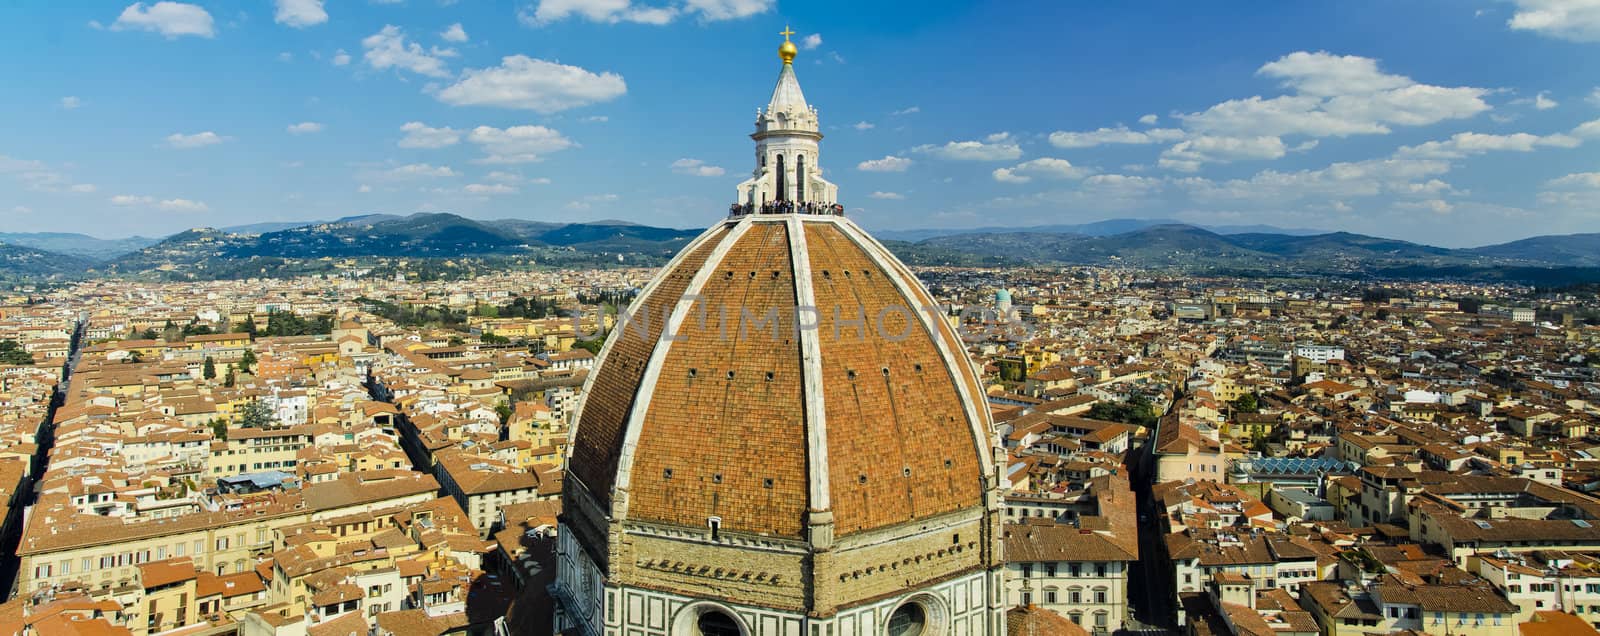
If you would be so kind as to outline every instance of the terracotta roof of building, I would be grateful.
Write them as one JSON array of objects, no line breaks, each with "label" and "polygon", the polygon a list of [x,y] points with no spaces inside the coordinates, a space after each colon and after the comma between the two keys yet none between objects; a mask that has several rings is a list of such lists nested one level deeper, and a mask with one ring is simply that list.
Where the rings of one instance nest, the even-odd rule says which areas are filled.
[{"label": "terracotta roof of building", "polygon": [[1558,611],[1547,611],[1535,611],[1528,621],[1518,625],[1519,633],[1523,636],[1592,636],[1600,633],[1589,623],[1583,619],[1572,614]]},{"label": "terracotta roof of building", "polygon": [[1007,636],[1088,636],[1091,632],[1053,611],[1035,606],[1034,605],[1009,608],[1006,613]]}]

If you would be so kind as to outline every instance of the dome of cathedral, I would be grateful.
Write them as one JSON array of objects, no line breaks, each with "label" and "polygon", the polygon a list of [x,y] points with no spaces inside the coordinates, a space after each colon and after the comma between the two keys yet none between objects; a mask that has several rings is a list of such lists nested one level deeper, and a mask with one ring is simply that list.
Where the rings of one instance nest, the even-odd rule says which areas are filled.
[{"label": "dome of cathedral", "polygon": [[728,217],[693,240],[647,284],[620,315],[584,384],[570,441],[556,541],[555,620],[558,628],[587,636],[622,633],[662,636],[792,636],[796,634],[1003,634],[1002,479],[995,460],[999,452],[983,386],[949,317],[903,263],[843,215],[836,185],[823,177],[819,114],[806,101],[791,63],[795,49],[785,28],[784,62],[767,108],[756,111],[754,169],[737,187]]},{"label": "dome of cathedral", "polygon": [[983,392],[958,335],[911,272],[874,239],[841,215],[795,214],[740,214],[710,229],[685,248],[641,293],[610,337],[587,387],[572,442],[568,478],[614,520],[700,528],[715,518],[721,532],[804,540],[809,512],[828,511],[837,537],[983,506],[992,466],[992,427]]}]

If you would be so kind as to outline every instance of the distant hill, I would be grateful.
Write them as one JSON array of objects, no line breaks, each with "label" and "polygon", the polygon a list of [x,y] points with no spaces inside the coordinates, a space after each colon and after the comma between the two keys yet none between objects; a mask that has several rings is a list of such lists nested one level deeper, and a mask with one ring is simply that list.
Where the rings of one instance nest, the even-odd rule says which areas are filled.
[{"label": "distant hill", "polygon": [[[286,276],[360,269],[390,275],[428,270],[430,276],[466,275],[511,266],[592,267],[618,264],[650,265],[663,263],[702,231],[611,221],[567,224],[516,219],[482,221],[442,212],[405,215],[365,214],[274,229],[274,224],[192,229],[155,241],[136,237],[112,242],[76,234],[0,235],[31,237],[34,245],[4,243],[0,256],[0,277],[66,278],[88,275],[147,276],[180,279]],[[1312,275],[1514,281],[1554,284],[1600,280],[1600,234],[1546,236],[1471,249],[1452,249],[1343,232],[1262,231],[1263,226],[1198,226],[1142,219],[1116,219],[1088,224],[978,230],[905,239],[921,231],[877,233],[887,246],[909,264],[923,265],[996,266],[1117,265],[1182,272],[1251,275]],[[78,249],[72,254],[38,247],[50,241]],[[85,249],[100,249],[98,259],[85,258]],[[137,248],[122,254],[114,244]]]},{"label": "distant hill", "polygon": [[188,278],[290,275],[333,271],[332,260],[355,259],[511,259],[573,266],[663,262],[700,231],[659,228],[630,224],[557,224],[521,220],[479,221],[448,213],[419,213],[406,216],[364,215],[259,233],[202,228],[181,232],[141,250],[115,258],[97,268],[99,272],[121,275],[147,275]]},{"label": "distant hill", "polygon": [[129,253],[156,243],[161,239],[138,236],[118,239],[102,239],[79,233],[0,233],[0,243],[27,247],[94,260],[103,260]]},{"label": "distant hill", "polygon": [[1082,224],[1059,224],[1023,227],[988,227],[968,229],[944,229],[885,230],[873,232],[875,236],[885,240],[908,241],[913,242],[937,237],[979,234],[1018,233],[1078,234],[1089,236],[1112,236],[1164,225],[1189,225],[1223,235],[1250,233],[1266,233],[1299,236],[1325,233],[1319,230],[1281,228],[1267,225],[1195,225],[1169,219],[1109,219]]},{"label": "distant hill", "polygon": [[80,257],[37,249],[32,247],[0,243],[0,279],[11,278],[52,279],[73,278],[81,275],[94,262]]},{"label": "distant hill", "polygon": [[612,222],[572,224],[549,230],[535,236],[545,244],[586,249],[590,251],[620,252],[633,251],[656,251],[669,250],[674,253],[691,239],[700,234],[702,230],[682,230]]},{"label": "distant hill", "polygon": [[1538,236],[1502,244],[1476,248],[1467,251],[1481,256],[1535,264],[1600,267],[1600,233],[1586,233],[1582,234]]},{"label": "distant hill", "polygon": [[893,248],[910,262],[929,265],[966,260],[1045,265],[1113,264],[1203,273],[1233,273],[1237,275],[1300,275],[1387,276],[1391,278],[1457,278],[1461,280],[1528,281],[1541,284],[1566,284],[1600,275],[1600,268],[1594,268],[1595,253],[1583,247],[1596,234],[1567,237],[1544,237],[1544,260],[1517,260],[1492,254],[1527,254],[1535,248],[1514,245],[1472,249],[1453,249],[1341,232],[1296,237],[1274,233],[1240,233],[1230,236],[1188,225],[1167,224],[1101,237],[1071,233],[1026,232],[976,233],[898,244]]}]

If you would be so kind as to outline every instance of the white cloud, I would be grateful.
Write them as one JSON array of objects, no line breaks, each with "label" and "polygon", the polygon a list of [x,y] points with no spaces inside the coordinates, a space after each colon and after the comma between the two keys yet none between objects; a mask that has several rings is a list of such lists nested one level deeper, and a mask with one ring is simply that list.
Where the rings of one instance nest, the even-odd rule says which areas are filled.
[{"label": "white cloud", "polygon": [[1507,24],[1511,29],[1532,31],[1541,35],[1578,42],[1600,42],[1600,3],[1593,0],[1511,0],[1517,5],[1517,9]]},{"label": "white cloud", "polygon": [[1493,151],[1531,152],[1537,147],[1549,147],[1572,148],[1581,144],[1581,140],[1571,135],[1557,134],[1542,136],[1526,133],[1518,133],[1503,135],[1464,132],[1456,134],[1446,141],[1432,141],[1414,146],[1404,146],[1395,153],[1397,157],[1449,159],[1478,155]]},{"label": "white cloud", "polygon": [[384,176],[391,179],[404,180],[423,178],[432,178],[453,177],[459,174],[448,166],[436,166],[425,163],[416,164],[409,164],[393,168],[385,172]]},{"label": "white cloud", "polygon": [[1110,174],[1092,175],[1081,181],[1078,188],[1048,190],[1025,195],[996,197],[985,203],[982,207],[995,208],[1038,208],[1085,207],[1099,210],[1118,209],[1136,209],[1149,205],[1149,196],[1164,187],[1164,180],[1145,177]]},{"label": "white cloud", "polygon": [[858,170],[870,172],[904,172],[913,164],[913,160],[906,158],[890,155],[880,159],[861,161],[857,166]]},{"label": "white cloud", "polygon": [[775,0],[685,0],[685,8],[689,12],[698,14],[703,20],[712,21],[737,19],[768,12],[772,7]]},{"label": "white cloud", "polygon": [[1562,207],[1591,214],[1595,209],[1600,209],[1600,172],[1571,173],[1570,174],[1547,181],[1537,198],[1541,203],[1551,206]]},{"label": "white cloud", "polygon": [[1020,147],[1012,138],[1009,133],[1002,132],[989,135],[983,141],[954,141],[941,145],[923,145],[915,147],[913,151],[948,160],[987,161],[1001,161],[1018,159],[1022,154]]},{"label": "white cloud", "polygon": [[765,12],[771,9],[774,0],[685,0],[680,4],[665,6],[652,6],[635,4],[630,0],[539,0],[519,8],[517,15],[519,21],[528,26],[539,27],[571,17],[612,24],[623,22],[657,25],[665,25],[681,17],[694,17],[704,22],[738,19]]},{"label": "white cloud", "polygon": [[1145,114],[1138,119],[1139,123],[1146,125],[1153,125],[1157,123],[1159,119],[1157,115],[1153,114]]},{"label": "white cloud", "polygon": [[209,206],[203,202],[178,198],[163,200],[157,203],[156,207],[161,210],[183,212],[200,212],[210,210]]},{"label": "white cloud", "polygon": [[1169,128],[1143,131],[1134,131],[1122,125],[1115,128],[1101,128],[1093,131],[1083,132],[1058,131],[1049,135],[1050,143],[1059,148],[1084,148],[1110,144],[1143,144],[1160,143],[1179,140],[1184,137],[1183,131]]},{"label": "white cloud", "polygon": [[1548,97],[1548,91],[1542,91],[1535,96],[1534,105],[1537,110],[1547,110],[1555,108],[1560,104],[1558,102]]},{"label": "white cloud", "polygon": [[1005,183],[1025,183],[1031,181],[1033,176],[1057,179],[1065,179],[1082,178],[1088,175],[1089,171],[1072,165],[1069,161],[1062,159],[1045,157],[1035,159],[1018,164],[1009,168],[996,169],[992,174],[993,178],[997,181]]},{"label": "white cloud", "polygon": [[155,32],[169,39],[185,36],[212,38],[215,34],[212,16],[203,8],[197,5],[167,1],[159,1],[147,7],[142,1],[127,6],[110,28],[114,31],[131,30]]},{"label": "white cloud", "polygon": [[920,113],[920,107],[915,105],[891,112],[891,115],[898,116]]},{"label": "white cloud", "polygon": [[343,49],[338,49],[331,59],[332,64],[336,66],[344,66],[349,64],[351,60],[351,56]]},{"label": "white cloud", "polygon": [[479,146],[487,155],[477,162],[489,164],[508,164],[541,161],[547,154],[578,146],[555,129],[534,125],[522,125],[502,129],[486,126],[479,126],[471,130],[466,137],[468,141]]},{"label": "white cloud", "polygon": [[30,170],[40,170],[44,168],[44,164],[36,160],[26,160],[9,157],[4,155],[0,155],[0,173],[20,172]]},{"label": "white cloud", "polygon": [[447,127],[433,128],[422,123],[413,121],[402,125],[400,130],[407,134],[398,143],[398,147],[409,148],[441,148],[459,143],[461,136],[460,131]]},{"label": "white cloud", "polygon": [[651,24],[666,24],[676,17],[676,10],[668,8],[633,7],[630,0],[539,0],[534,5],[521,7],[518,12],[518,20],[529,26],[541,26],[570,17],[578,17],[597,22],[615,23],[624,21]]},{"label": "white cloud", "polygon": [[1377,60],[1353,55],[1338,56],[1322,51],[1314,53],[1298,51],[1268,63],[1258,69],[1257,74],[1279,79],[1284,86],[1296,89],[1299,94],[1329,97],[1352,94],[1371,94],[1410,86],[1415,83],[1407,77],[1384,73],[1378,69]]},{"label": "white cloud", "polygon": [[619,195],[607,193],[587,196],[580,200],[575,200],[568,203],[566,207],[576,210],[585,210],[590,208],[594,203],[607,203],[616,201],[620,199]]},{"label": "white cloud", "polygon": [[679,174],[704,177],[719,177],[724,175],[725,171],[722,167],[709,165],[700,159],[682,158],[673,162],[670,167],[673,172]]},{"label": "white cloud", "polygon": [[870,198],[880,200],[901,200],[905,199],[905,196],[899,193],[882,191],[874,191],[868,195]]},{"label": "white cloud", "polygon": [[77,96],[67,96],[61,98],[60,103],[61,107],[69,110],[78,108],[82,105],[82,101]]},{"label": "white cloud", "polygon": [[609,116],[596,115],[594,116],[587,116],[581,119],[580,121],[588,123],[604,123],[609,121]]},{"label": "white cloud", "polygon": [[1600,107],[1600,87],[1595,87],[1586,99],[1587,102],[1597,107]]},{"label": "white cloud", "polygon": [[92,184],[74,184],[67,175],[54,171],[41,161],[20,159],[0,155],[0,174],[8,174],[32,191],[58,193],[62,192],[81,193],[95,192],[97,188]]},{"label": "white cloud", "polygon": [[439,34],[443,40],[450,42],[466,42],[469,38],[460,22],[451,25]]},{"label": "white cloud", "polygon": [[1300,51],[1263,65],[1257,74],[1275,78],[1294,93],[1272,98],[1253,97],[1226,101],[1201,112],[1179,115],[1189,130],[1204,134],[1235,137],[1301,135],[1316,137],[1389,133],[1391,126],[1421,126],[1446,120],[1468,118],[1491,108],[1482,98],[1489,90],[1469,87],[1443,87],[1416,83],[1408,77],[1384,73],[1378,69],[1376,60],[1355,56],[1336,56],[1325,52],[1309,53]]},{"label": "white cloud", "polygon": [[503,171],[491,171],[484,176],[484,180],[497,183],[515,184],[524,182],[526,180],[521,175]]},{"label": "white cloud", "polygon": [[320,122],[302,122],[290,125],[286,128],[287,132],[294,135],[300,135],[320,132],[325,127]]},{"label": "white cloud", "polygon": [[1263,160],[1280,158],[1287,153],[1281,138],[1269,136],[1249,137],[1231,137],[1199,136],[1178,143],[1163,152],[1158,162],[1159,167],[1188,172],[1196,171],[1204,163],[1229,162],[1239,160]]},{"label": "white cloud", "polygon": [[450,73],[437,50],[431,53],[414,42],[407,42],[402,28],[392,25],[386,25],[379,32],[363,39],[364,59],[369,66],[375,70],[400,69],[432,77],[448,77]]},{"label": "white cloud", "polygon": [[1574,173],[1550,180],[1545,184],[1551,188],[1574,189],[1591,189],[1600,190],[1600,172],[1588,172],[1586,173]]},{"label": "white cloud", "polygon": [[1163,180],[1157,178],[1114,174],[1101,174],[1087,177],[1081,182],[1086,191],[1096,195],[1123,197],[1139,196],[1161,189],[1164,184]]},{"label": "white cloud", "polygon": [[495,195],[514,194],[519,192],[519,189],[508,185],[499,183],[493,184],[484,184],[474,183],[463,186],[463,191],[469,194],[480,195]]},{"label": "white cloud", "polygon": [[503,57],[501,66],[465,71],[458,82],[440,91],[436,96],[440,101],[454,105],[494,106],[530,110],[547,114],[594,103],[610,101],[626,93],[626,84],[620,75],[609,72],[596,74],[582,68],[519,55]]},{"label": "white cloud", "polygon": [[168,146],[177,149],[194,149],[222,143],[232,138],[221,136],[211,131],[206,131],[187,135],[179,133],[175,133],[165,138]]},{"label": "white cloud", "polygon": [[12,209],[13,212],[17,214],[29,214],[33,212],[32,208],[22,205],[15,205]]},{"label": "white cloud", "polygon": [[178,198],[159,200],[154,197],[137,195],[117,195],[110,197],[109,202],[113,205],[124,207],[151,207],[165,211],[184,212],[197,212],[206,211],[210,209],[205,203],[188,199]]},{"label": "white cloud", "polygon": [[1448,161],[1435,159],[1395,158],[1335,163],[1320,169],[1289,172],[1265,170],[1249,178],[1220,181],[1192,177],[1174,181],[1198,201],[1225,201],[1281,204],[1310,197],[1332,198],[1337,200],[1375,196],[1386,193],[1407,196],[1434,195],[1453,191],[1448,183],[1432,178],[1449,172],[1451,166]]},{"label": "white cloud", "polygon": [[328,16],[323,6],[323,0],[276,0],[275,22],[296,28],[303,28],[320,24],[327,22]]},{"label": "white cloud", "polygon": [[366,184],[362,184],[358,186],[357,191],[359,193],[368,193],[372,192],[371,186]]},{"label": "white cloud", "polygon": [[1572,130],[1572,134],[1581,138],[1600,139],[1600,119],[1596,119],[1579,125]]},{"label": "white cloud", "polygon": [[1394,204],[1394,208],[1405,210],[1416,210],[1429,212],[1442,215],[1450,213],[1455,207],[1442,199],[1427,199],[1419,201],[1401,201]]},{"label": "white cloud", "polygon": [[805,50],[814,50],[822,44],[823,40],[821,34],[813,33],[803,38],[800,47]]},{"label": "white cloud", "polygon": [[860,121],[855,124],[852,127],[859,131],[869,130],[875,127],[875,125],[869,122],[865,121]]}]

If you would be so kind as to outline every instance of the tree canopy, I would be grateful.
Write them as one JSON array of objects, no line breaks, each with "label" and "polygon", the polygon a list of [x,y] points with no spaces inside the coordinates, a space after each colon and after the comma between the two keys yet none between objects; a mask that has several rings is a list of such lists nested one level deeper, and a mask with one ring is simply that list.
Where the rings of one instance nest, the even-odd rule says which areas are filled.
[{"label": "tree canopy", "polygon": [[11,365],[31,365],[35,362],[33,356],[22,347],[14,340],[7,339],[5,340],[0,340],[0,364]]}]

